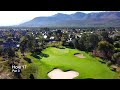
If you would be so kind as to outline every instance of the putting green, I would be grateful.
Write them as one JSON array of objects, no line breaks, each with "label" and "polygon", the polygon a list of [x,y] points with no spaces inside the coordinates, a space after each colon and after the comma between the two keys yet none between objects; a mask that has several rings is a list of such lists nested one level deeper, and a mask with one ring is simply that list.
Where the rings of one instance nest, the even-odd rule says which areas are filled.
[{"label": "putting green", "polygon": [[[55,68],[58,68],[64,70],[73,70],[79,72],[80,75],[77,77],[75,78],[78,79],[88,78],[99,79],[113,79],[117,78],[117,73],[110,70],[109,67],[108,68],[106,64],[103,64],[98,61],[99,58],[94,58],[88,54],[84,52],[74,49],[70,49],[68,48],[64,49],[60,49],[52,47],[50,47],[42,51],[44,53],[49,55],[49,57],[44,57],[41,59],[40,60],[33,57],[29,55],[27,56],[33,60],[31,61],[39,67],[38,75],[37,78],[41,79],[45,79],[49,77],[47,76],[48,72],[49,72]],[[80,58],[73,55],[76,53],[79,53],[84,54],[82,55],[86,57],[84,58]]]}]

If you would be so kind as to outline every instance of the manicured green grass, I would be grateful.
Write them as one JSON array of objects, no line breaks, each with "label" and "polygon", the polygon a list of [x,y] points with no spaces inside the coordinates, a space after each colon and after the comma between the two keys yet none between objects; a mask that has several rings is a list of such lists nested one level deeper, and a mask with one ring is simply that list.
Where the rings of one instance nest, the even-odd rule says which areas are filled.
[{"label": "manicured green grass", "polygon": [[[32,62],[37,65],[39,69],[37,77],[39,79],[45,79],[50,78],[47,75],[47,73],[51,71],[52,69],[57,68],[64,70],[73,70],[79,72],[79,76],[75,78],[78,79],[90,78],[97,79],[113,79],[117,78],[117,73],[110,70],[109,67],[108,68],[106,64],[103,64],[98,61],[99,58],[94,58],[88,54],[84,52],[74,49],[68,49],[70,48],[62,49],[61,49],[50,47],[42,51],[44,53],[49,55],[49,57],[45,58],[47,57],[42,57],[42,59],[37,59],[29,55],[28,53],[27,57],[32,59]],[[73,55],[76,53],[80,53],[84,55],[86,57],[84,58],[79,58]]]}]

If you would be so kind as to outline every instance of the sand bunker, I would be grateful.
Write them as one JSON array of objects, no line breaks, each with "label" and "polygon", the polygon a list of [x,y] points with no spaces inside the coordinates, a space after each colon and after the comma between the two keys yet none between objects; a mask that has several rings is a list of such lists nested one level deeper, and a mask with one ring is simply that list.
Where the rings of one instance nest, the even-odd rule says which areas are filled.
[{"label": "sand bunker", "polygon": [[82,55],[84,54],[76,54],[74,55],[80,58],[86,58]]},{"label": "sand bunker", "polygon": [[75,71],[69,71],[65,72],[59,69],[54,69],[54,70],[48,73],[48,77],[50,77],[52,79],[72,79],[80,75],[79,74],[79,73]]}]

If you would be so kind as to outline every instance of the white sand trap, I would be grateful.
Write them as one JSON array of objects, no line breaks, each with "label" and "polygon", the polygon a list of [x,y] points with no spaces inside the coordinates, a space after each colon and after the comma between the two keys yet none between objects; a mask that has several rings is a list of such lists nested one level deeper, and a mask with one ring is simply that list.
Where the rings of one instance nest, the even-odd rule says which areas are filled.
[{"label": "white sand trap", "polygon": [[75,71],[69,71],[65,72],[59,69],[54,69],[54,70],[48,73],[48,76],[52,79],[72,79],[80,75],[79,74],[79,73]]},{"label": "white sand trap", "polygon": [[79,57],[80,58],[86,58],[82,55],[84,54],[76,54],[75,56]]}]

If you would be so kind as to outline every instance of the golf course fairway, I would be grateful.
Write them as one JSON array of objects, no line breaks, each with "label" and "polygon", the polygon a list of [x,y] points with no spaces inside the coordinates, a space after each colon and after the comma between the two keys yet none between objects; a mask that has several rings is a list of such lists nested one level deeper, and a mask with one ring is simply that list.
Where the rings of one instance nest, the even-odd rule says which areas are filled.
[{"label": "golf course fairway", "polygon": [[[41,52],[50,56],[46,57],[41,57],[41,59],[37,59],[29,55],[31,54],[26,55],[28,56],[26,57],[31,58],[33,64],[37,66],[39,68],[38,71],[37,75],[37,79],[50,79],[47,74],[51,71],[56,68],[56,69],[60,69],[64,71],[68,71],[70,70],[75,71],[79,73],[79,74],[80,75],[73,79],[85,79],[89,78],[94,79],[117,79],[117,73],[113,71],[111,71],[107,65],[102,63],[98,61],[99,58],[92,57],[92,56],[82,51],[80,51],[76,49],[64,48],[66,49],[61,49],[53,47],[50,47],[45,49]],[[78,53],[83,54],[84,58],[77,57],[73,54]]]}]

